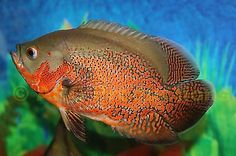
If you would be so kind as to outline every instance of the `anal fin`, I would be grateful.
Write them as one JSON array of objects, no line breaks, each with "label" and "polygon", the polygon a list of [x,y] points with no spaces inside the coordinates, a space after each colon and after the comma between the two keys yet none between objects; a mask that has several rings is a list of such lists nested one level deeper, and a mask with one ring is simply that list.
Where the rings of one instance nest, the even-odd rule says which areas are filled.
[{"label": "anal fin", "polygon": [[61,108],[59,109],[63,120],[67,129],[68,130],[72,132],[76,137],[82,141],[86,142],[86,137],[85,128],[83,120],[79,114],[74,112],[75,111],[67,110],[63,109],[65,108]]}]

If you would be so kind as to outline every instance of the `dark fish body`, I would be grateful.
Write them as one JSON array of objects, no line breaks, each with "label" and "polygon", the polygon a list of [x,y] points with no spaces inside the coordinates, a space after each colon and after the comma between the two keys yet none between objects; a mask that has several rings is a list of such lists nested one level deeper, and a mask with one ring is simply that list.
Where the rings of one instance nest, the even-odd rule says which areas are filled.
[{"label": "dark fish body", "polygon": [[82,116],[106,123],[125,136],[137,139],[144,142],[155,143],[170,143],[175,142],[178,138],[178,133],[187,129],[197,122],[213,103],[213,97],[212,90],[208,83],[202,80],[196,80],[199,75],[199,71],[191,59],[184,51],[181,47],[170,41],[159,37],[152,37],[134,30],[111,23],[96,21],[91,21],[75,29],[54,32],[27,43],[21,45],[18,49],[18,54],[12,54],[13,59],[19,71],[30,86],[44,98],[59,108],[60,112],[68,130],[72,131],[81,140],[85,140],[85,133]]}]

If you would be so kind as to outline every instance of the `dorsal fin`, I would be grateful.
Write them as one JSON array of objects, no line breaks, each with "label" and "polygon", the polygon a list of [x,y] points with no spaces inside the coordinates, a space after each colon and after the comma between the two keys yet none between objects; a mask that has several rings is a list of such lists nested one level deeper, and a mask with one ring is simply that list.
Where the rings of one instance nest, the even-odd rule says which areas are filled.
[{"label": "dorsal fin", "polygon": [[[153,62],[155,66],[161,74],[164,83],[171,84],[175,84],[182,81],[196,79],[199,75],[199,71],[197,67],[192,60],[187,54],[183,48],[173,42],[169,40],[157,37],[150,36],[140,32],[127,27],[125,27],[115,23],[111,23],[103,21],[98,21],[90,21],[81,25],[78,29],[84,29],[89,28],[89,29],[105,31],[105,32],[118,34],[125,37],[129,39],[135,39],[129,42],[133,42],[137,47],[138,43],[140,47],[138,49],[142,48],[141,52],[149,58]],[[152,46],[151,50],[147,50],[148,46]],[[155,47],[151,42],[158,43]],[[145,40],[146,41],[151,44],[143,44]],[[147,49],[142,49],[145,45]],[[138,42],[134,42],[134,40],[137,41]],[[118,39],[121,41],[121,38]]]},{"label": "dorsal fin", "polygon": [[163,38],[157,37],[152,39],[156,40],[161,46],[162,50],[166,52],[167,54],[168,73],[168,77],[167,84],[174,84],[187,80],[192,80],[197,79],[197,78],[199,75],[199,70],[197,66],[193,61],[192,59],[184,49],[172,41]]},{"label": "dorsal fin", "polygon": [[83,24],[76,29],[83,34],[84,34],[88,35],[86,37],[90,35],[90,36],[105,39],[111,43],[115,43],[115,47],[117,48],[116,44],[117,46],[124,48],[121,50],[124,50],[135,53],[143,57],[149,61],[150,65],[157,69],[162,79],[163,83],[166,83],[168,78],[168,66],[166,60],[167,56],[165,52],[164,52],[159,44],[156,44],[156,41],[153,40],[153,36],[148,35],[130,28],[122,26],[118,24],[101,21],[90,21],[88,22]]},{"label": "dorsal fin", "polygon": [[82,141],[84,141],[85,143],[86,137],[85,132],[85,128],[84,123],[79,114],[76,113],[70,110],[67,110],[63,108],[61,108],[59,109],[63,120],[67,129],[68,130],[72,132],[76,137]]},{"label": "dorsal fin", "polygon": [[119,25],[119,24],[96,20],[92,20],[85,23],[84,23],[78,27],[79,29],[88,28],[93,29],[100,30],[113,33],[117,33],[121,35],[127,36],[141,40],[143,39],[147,39],[147,38],[151,39],[151,37],[146,34],[143,33],[135,30],[131,28]]}]

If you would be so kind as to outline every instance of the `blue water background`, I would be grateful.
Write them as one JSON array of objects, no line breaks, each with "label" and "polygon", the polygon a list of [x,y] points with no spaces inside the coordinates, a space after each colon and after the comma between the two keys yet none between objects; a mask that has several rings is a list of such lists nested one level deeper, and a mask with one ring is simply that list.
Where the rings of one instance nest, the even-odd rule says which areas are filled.
[{"label": "blue water background", "polygon": [[[124,0],[89,0],[62,0],[58,1],[52,0],[44,1],[28,0],[30,1],[20,0],[16,1],[4,0],[0,0],[0,75],[0,79],[3,83],[5,79],[7,79],[5,71],[6,67],[6,56],[10,50],[14,50],[17,43],[19,43],[34,39],[42,35],[59,29],[63,23],[64,19],[67,19],[73,27],[77,27],[81,22],[85,14],[87,14],[89,19],[102,19],[123,24],[123,25],[134,24],[143,32],[154,35],[166,37],[179,43],[187,49],[192,49],[194,44],[198,39],[202,42],[220,43],[222,49],[226,44],[230,43],[229,53],[228,57],[232,56],[232,54],[236,52],[236,30],[236,1],[228,0],[223,0],[219,1],[209,0],[200,1],[196,0],[141,0],[140,1],[134,0],[130,1]],[[236,80],[231,75],[230,82],[230,86],[236,86]],[[232,75],[235,75],[236,71],[236,67],[234,65]],[[219,59],[223,54],[219,53]]]}]

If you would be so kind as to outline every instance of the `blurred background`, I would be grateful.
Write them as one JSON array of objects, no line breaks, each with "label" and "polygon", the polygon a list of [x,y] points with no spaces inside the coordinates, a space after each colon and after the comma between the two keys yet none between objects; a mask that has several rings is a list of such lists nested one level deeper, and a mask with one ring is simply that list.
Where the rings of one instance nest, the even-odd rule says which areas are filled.
[{"label": "blurred background", "polygon": [[[19,156],[23,155],[28,156],[40,156],[46,153],[48,155],[69,155],[71,152],[74,155],[87,155],[96,156],[103,155],[107,156],[114,155],[124,156],[133,155],[158,155],[165,156],[176,155],[180,156],[185,155],[189,156],[210,155],[214,156],[231,155],[236,155],[236,80],[235,76],[236,72],[236,1],[226,0],[206,0],[202,1],[188,0],[180,0],[176,1],[172,0],[129,0],[105,0],[58,0],[40,1],[32,0],[26,1],[20,0],[16,1],[0,0],[0,117],[0,156]],[[15,50],[16,44],[34,39],[44,34],[57,30],[77,27],[83,22],[91,19],[102,19],[122,24],[143,32],[157,36],[161,36],[172,40],[180,44],[187,49],[192,54],[200,69],[201,73],[200,78],[205,79],[211,82],[215,88],[215,100],[214,104],[200,121],[192,128],[181,135],[181,139],[179,143],[174,145],[162,146],[158,145],[154,146],[143,145],[138,143],[131,139],[127,139],[114,132],[107,126],[103,124],[85,119],[88,135],[88,143],[83,143],[77,140],[69,133],[65,129],[61,122],[57,109],[46,102],[42,99],[29,88],[16,70],[9,56],[9,50]]]}]

